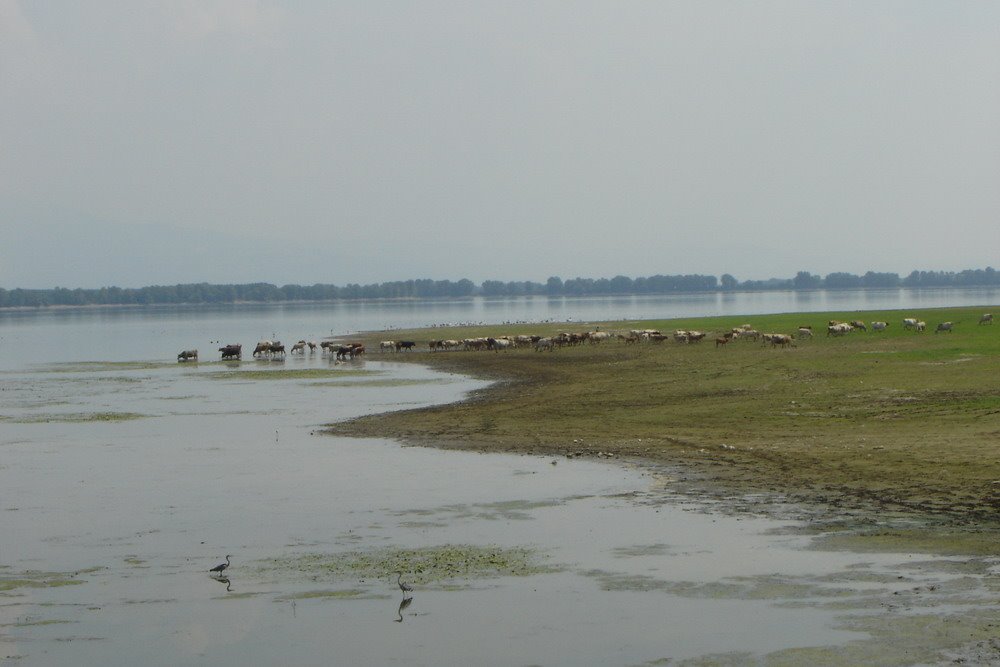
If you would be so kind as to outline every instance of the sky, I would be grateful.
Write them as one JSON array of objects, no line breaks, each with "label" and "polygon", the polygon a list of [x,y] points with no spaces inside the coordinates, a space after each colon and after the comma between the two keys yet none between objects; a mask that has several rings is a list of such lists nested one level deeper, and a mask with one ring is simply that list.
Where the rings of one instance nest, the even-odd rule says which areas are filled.
[{"label": "sky", "polygon": [[855,1],[433,1],[96,0],[92,2],[0,0],[0,288],[90,287],[188,283],[371,283],[414,278],[496,280],[729,273],[741,280],[794,276],[796,272],[959,270],[1000,264],[1000,2]]}]

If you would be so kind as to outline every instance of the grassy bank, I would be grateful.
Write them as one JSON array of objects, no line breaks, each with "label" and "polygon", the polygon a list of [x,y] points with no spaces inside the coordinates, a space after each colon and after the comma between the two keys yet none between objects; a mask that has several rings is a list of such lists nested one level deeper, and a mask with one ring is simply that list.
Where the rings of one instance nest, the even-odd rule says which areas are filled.
[{"label": "grassy bank", "polygon": [[[447,447],[560,454],[633,456],[683,465],[702,478],[739,491],[766,491],[833,504],[854,504],[946,518],[953,523],[995,523],[1000,511],[1000,325],[979,326],[979,317],[988,307],[915,311],[841,312],[600,323],[601,330],[626,332],[632,328],[703,330],[712,333],[700,344],[611,342],[562,348],[550,353],[524,349],[501,352],[426,352],[428,339],[583,331],[599,324],[521,325],[394,332],[370,337],[368,350],[377,350],[379,337],[416,340],[422,352],[390,357],[499,381],[463,403],[362,418],[330,426],[333,433],[394,437]],[[786,350],[738,340],[718,349],[712,341],[719,334],[747,321],[761,332],[793,332],[801,325],[811,324],[817,335]],[[829,319],[891,322],[887,332],[855,332],[842,337],[825,336]],[[902,318],[911,316],[928,322],[926,333],[902,330]],[[934,334],[936,323],[954,321],[954,333]]]}]

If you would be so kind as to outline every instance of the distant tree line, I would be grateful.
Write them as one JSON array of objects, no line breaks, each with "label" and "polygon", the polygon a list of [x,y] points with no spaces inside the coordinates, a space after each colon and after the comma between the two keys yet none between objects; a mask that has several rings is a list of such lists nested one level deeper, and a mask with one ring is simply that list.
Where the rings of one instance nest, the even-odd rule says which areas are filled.
[{"label": "distant tree line", "polygon": [[902,279],[897,273],[868,272],[863,275],[837,272],[821,276],[800,270],[795,277],[740,281],[731,275],[660,275],[632,278],[620,275],[612,278],[571,278],[550,277],[546,282],[485,280],[480,286],[467,279],[455,281],[422,279],[368,284],[349,284],[342,286],[327,284],[277,286],[269,283],[235,284],[214,284],[204,283],[134,288],[105,287],[98,289],[71,289],[59,287],[51,289],[0,289],[0,308],[59,306],[192,304],[253,302],[359,300],[374,299],[453,298],[477,296],[581,296],[659,294],[725,291],[800,290],[825,289],[967,287],[1000,285],[1000,272],[989,268],[956,272],[914,271]]}]

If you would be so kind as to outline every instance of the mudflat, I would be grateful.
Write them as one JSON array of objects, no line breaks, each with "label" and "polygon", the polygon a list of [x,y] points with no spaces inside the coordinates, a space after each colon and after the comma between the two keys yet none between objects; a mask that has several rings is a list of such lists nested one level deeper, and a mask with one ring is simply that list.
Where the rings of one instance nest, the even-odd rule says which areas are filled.
[{"label": "mudflat", "polygon": [[[687,482],[732,493],[762,493],[824,506],[834,513],[859,510],[896,515],[935,524],[933,548],[982,553],[1000,553],[994,533],[1000,514],[1000,327],[979,323],[982,315],[999,308],[984,307],[951,309],[810,313],[617,322],[523,324],[371,333],[365,337],[369,350],[379,350],[380,339],[416,341],[416,351],[374,354],[496,381],[461,403],[363,417],[328,426],[332,433],[391,437],[440,447],[577,456],[629,457],[678,465],[689,474]],[[499,351],[428,351],[429,340],[526,335],[546,336],[599,330],[613,334],[610,340],[539,350],[530,345]],[[745,324],[760,333],[794,334],[791,345],[778,346],[745,337],[716,345],[715,339]],[[660,330],[668,339],[629,343],[615,336],[643,329]],[[868,329],[828,336],[829,321],[863,321]],[[676,342],[673,332],[697,330],[708,334],[698,343]],[[903,326],[906,317],[927,323],[924,332]],[[941,532],[942,525],[960,529],[961,537]],[[938,323],[952,322],[951,331],[936,332]],[[889,323],[884,331],[873,331],[872,321]],[[812,338],[798,332],[803,325],[812,327]]]}]

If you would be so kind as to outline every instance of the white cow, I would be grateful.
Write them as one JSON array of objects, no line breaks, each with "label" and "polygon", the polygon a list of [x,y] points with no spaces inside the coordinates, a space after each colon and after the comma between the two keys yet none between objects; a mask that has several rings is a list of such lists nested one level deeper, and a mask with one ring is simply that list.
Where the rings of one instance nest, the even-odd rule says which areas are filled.
[{"label": "white cow", "polygon": [[881,321],[873,321],[871,324],[872,330],[874,332],[887,330],[886,329],[889,323]]},{"label": "white cow", "polygon": [[918,324],[918,320],[914,318],[904,318],[903,323],[904,329],[909,329],[916,328]]},{"label": "white cow", "polygon": [[988,324],[992,325],[993,317],[991,313],[986,313],[981,316],[979,320],[978,324],[982,325],[983,324]]}]

